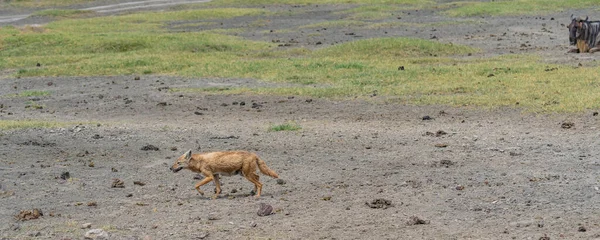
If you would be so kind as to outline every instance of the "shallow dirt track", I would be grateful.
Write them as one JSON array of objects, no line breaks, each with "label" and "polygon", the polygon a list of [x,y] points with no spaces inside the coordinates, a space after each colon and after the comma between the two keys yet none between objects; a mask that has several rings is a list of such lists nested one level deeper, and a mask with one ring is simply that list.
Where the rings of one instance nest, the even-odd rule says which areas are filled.
[{"label": "shallow dirt track", "polygon": [[[0,118],[4,120],[32,119],[65,122],[63,127],[1,130],[0,142],[0,239],[82,239],[90,229],[102,229],[113,239],[545,239],[600,239],[599,122],[597,113],[535,115],[507,108],[492,110],[438,106],[408,106],[382,103],[382,98],[339,101],[292,96],[212,95],[169,92],[170,88],[214,86],[266,86],[270,84],[248,79],[199,79],[162,76],[67,77],[15,79],[3,72],[0,82]],[[209,198],[215,185],[209,183],[202,188],[208,196],[200,196],[194,189],[196,174],[184,170],[176,174],[167,170],[174,160],[189,149],[196,151],[246,150],[258,153],[280,176],[282,182],[262,175],[263,195],[258,201],[249,195],[253,185],[240,176],[222,177],[223,193],[215,201]],[[548,49],[548,60],[554,62],[581,61],[585,64],[594,64],[595,55],[566,55],[566,32],[559,25],[550,29],[557,38],[539,42]],[[501,35],[505,28],[517,28],[517,18],[493,18],[504,23],[480,36]],[[298,131],[271,132],[268,127],[294,120],[303,128]],[[24,221],[16,217],[22,210],[40,209],[44,216]],[[461,24],[454,30],[435,34],[441,42],[463,35]],[[8,97],[24,90],[50,91],[51,95],[31,97]],[[275,214],[261,217],[257,214],[261,202],[271,205]],[[491,47],[483,49],[482,56],[507,53]],[[518,29],[539,29],[541,23],[532,20]],[[520,51],[519,39],[506,46],[507,51]],[[559,13],[554,21],[566,22],[570,14]],[[254,37],[268,39],[261,29],[255,29]],[[478,46],[479,42],[461,38],[463,43]],[[122,180],[124,187],[113,187],[114,179]]]}]

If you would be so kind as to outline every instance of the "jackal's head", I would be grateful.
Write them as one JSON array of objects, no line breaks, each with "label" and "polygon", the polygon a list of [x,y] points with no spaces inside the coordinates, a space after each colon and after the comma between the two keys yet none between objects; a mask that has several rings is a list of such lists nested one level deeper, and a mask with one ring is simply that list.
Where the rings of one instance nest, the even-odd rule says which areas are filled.
[{"label": "jackal's head", "polygon": [[191,150],[188,151],[179,157],[171,167],[170,170],[174,172],[175,173],[187,167],[191,158]]}]

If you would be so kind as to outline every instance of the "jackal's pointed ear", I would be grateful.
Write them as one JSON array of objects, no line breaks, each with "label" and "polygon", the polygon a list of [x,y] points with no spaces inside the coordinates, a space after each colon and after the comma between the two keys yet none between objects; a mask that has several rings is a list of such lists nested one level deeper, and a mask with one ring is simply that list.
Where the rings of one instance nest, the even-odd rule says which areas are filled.
[{"label": "jackal's pointed ear", "polygon": [[191,156],[192,152],[193,151],[189,150],[183,155],[185,155],[185,159],[187,160],[191,159]]}]

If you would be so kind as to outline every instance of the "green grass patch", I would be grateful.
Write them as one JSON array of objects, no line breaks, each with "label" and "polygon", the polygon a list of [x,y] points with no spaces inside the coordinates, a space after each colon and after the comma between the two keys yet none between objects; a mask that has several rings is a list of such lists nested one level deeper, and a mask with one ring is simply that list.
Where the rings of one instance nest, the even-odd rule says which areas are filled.
[{"label": "green grass patch", "polygon": [[[564,0],[560,1],[548,0],[507,0],[503,1],[489,1],[484,2],[476,1],[464,3],[465,2],[458,3],[456,8],[450,9],[445,12],[450,16],[459,17],[488,16],[508,16],[540,14],[559,11],[567,9],[578,8],[584,8],[593,7],[598,5],[598,1],[594,0]],[[450,3],[451,5],[455,3]]]},{"label": "green grass patch", "polygon": [[300,125],[295,122],[288,122],[286,123],[277,125],[273,125],[269,127],[269,131],[275,132],[284,131],[297,131],[302,129]]},{"label": "green grass patch", "polygon": [[56,128],[63,127],[75,124],[73,123],[60,122],[52,121],[30,120],[0,120],[0,129],[3,130],[15,129],[34,128]]},{"label": "green grass patch", "polygon": [[44,96],[48,96],[52,93],[49,91],[30,90],[26,90],[16,94],[10,94],[3,96],[6,97],[37,97]]},{"label": "green grass patch", "polygon": [[[197,32],[168,32],[164,26],[183,24],[192,24],[196,21],[218,23],[221,19],[245,16],[259,16],[277,14],[261,8],[215,8],[166,12],[154,12],[105,17],[61,20],[50,23],[42,29],[32,29],[9,27],[0,27],[0,70],[13,70],[18,77],[37,76],[60,76],[154,74],[175,75],[196,78],[249,78],[274,83],[268,87],[252,88],[225,87],[173,89],[173,91],[208,94],[239,94],[243,93],[293,95],[346,99],[362,98],[410,104],[442,104],[456,106],[481,106],[485,107],[514,106],[537,112],[571,112],[600,108],[600,95],[597,91],[600,68],[573,68],[561,65],[547,65],[535,56],[513,55],[483,59],[461,58],[479,50],[465,46],[413,38],[384,38],[359,40],[316,49],[301,47],[277,47],[277,43],[253,41],[230,35],[244,32],[246,29],[228,29]],[[372,23],[347,19],[304,26],[300,28],[333,28],[370,27]],[[360,8],[347,14],[374,12],[385,9],[380,4],[371,6],[356,5]],[[248,23],[260,26],[269,23],[259,20]],[[456,7],[473,5],[468,3]],[[432,24],[453,24],[449,22]],[[39,62],[42,67],[34,67]]]},{"label": "green grass patch", "polygon": [[410,5],[425,4],[429,4],[434,3],[434,1],[428,0],[220,0],[206,3],[205,5],[210,6],[216,7],[231,6],[252,6],[275,5],[280,5],[285,4],[296,5],[319,4],[403,4]]}]

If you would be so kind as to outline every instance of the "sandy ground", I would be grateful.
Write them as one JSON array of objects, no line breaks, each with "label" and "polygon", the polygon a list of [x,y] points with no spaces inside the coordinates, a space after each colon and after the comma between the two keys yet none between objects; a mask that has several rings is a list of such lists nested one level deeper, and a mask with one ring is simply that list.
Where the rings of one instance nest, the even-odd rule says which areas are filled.
[{"label": "sandy ground", "polygon": [[[200,79],[157,76],[71,77],[14,79],[6,73],[1,77],[0,119],[36,119],[69,122],[62,128],[3,130],[0,136],[0,239],[82,239],[90,229],[102,229],[113,239],[589,239],[600,238],[599,120],[597,113],[534,115],[511,109],[484,110],[441,106],[409,106],[390,104],[374,104],[369,101],[335,101],[293,96],[213,95],[172,93],[169,88],[209,86],[255,86],[268,84],[249,79]],[[342,18],[333,12],[341,6],[277,6],[279,10],[298,14],[268,18],[269,25],[251,27],[256,18],[245,17],[223,22],[220,28],[248,27],[248,31],[240,35],[247,38],[317,47],[370,37],[391,36],[410,36],[464,44],[483,48],[474,58],[515,52],[540,53],[548,62],[594,65],[597,54],[568,54],[566,25],[571,11],[535,17],[476,18],[479,24],[464,24],[422,29],[411,27],[387,29],[309,29],[293,32],[277,33],[279,29]],[[168,168],[176,158],[189,149],[196,151],[245,150],[256,152],[279,174],[282,181],[263,176],[263,196],[257,201],[250,194],[253,185],[239,176],[223,177],[223,193],[215,201],[194,191],[195,174],[184,170],[174,175]],[[453,21],[433,11],[402,13],[402,21]],[[300,131],[268,132],[269,126],[295,120],[303,127]],[[15,98],[7,96],[24,90],[49,90],[49,96]],[[260,203],[272,205],[274,214],[262,217],[257,215]],[[39,208],[44,215],[36,219],[23,220],[30,216],[19,212]],[[112,187],[114,179],[121,179],[124,187]],[[211,194],[214,185],[208,184],[202,190]],[[173,22],[172,31],[191,30],[181,28]],[[599,13],[575,11],[591,15]]]}]

